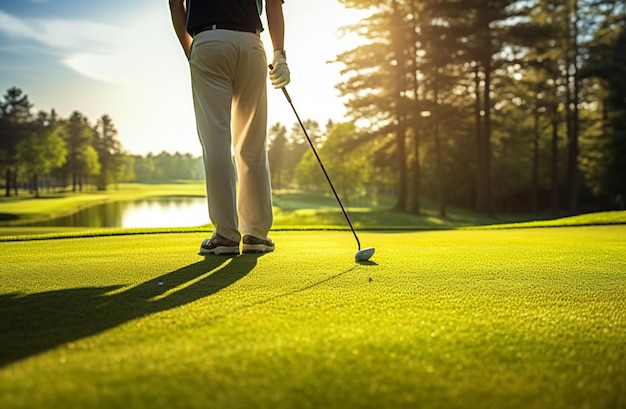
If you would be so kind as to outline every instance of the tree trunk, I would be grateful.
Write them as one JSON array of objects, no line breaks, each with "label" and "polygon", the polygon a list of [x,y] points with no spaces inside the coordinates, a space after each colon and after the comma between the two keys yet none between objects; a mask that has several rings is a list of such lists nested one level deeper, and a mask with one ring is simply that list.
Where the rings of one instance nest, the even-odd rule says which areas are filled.
[{"label": "tree trunk", "polygon": [[409,110],[405,105],[404,93],[406,89],[405,57],[403,56],[405,48],[402,31],[403,29],[403,17],[398,2],[395,0],[391,4],[393,12],[394,29],[391,34],[392,45],[396,62],[395,72],[396,74],[396,85],[395,92],[396,100],[395,115],[397,122],[396,136],[398,169],[398,184],[397,201],[395,209],[401,211],[407,211],[408,189],[408,175],[406,143],[406,114]]},{"label": "tree trunk", "polygon": [[485,162],[483,166],[484,190],[485,195],[484,199],[482,213],[493,216],[492,182],[491,167],[492,152],[491,143],[491,97],[490,93],[491,83],[491,62],[487,60],[484,62],[485,78],[485,85],[483,91],[484,95],[483,99],[484,103],[483,109],[484,113],[484,122],[482,142],[482,148],[484,153],[483,157]]},{"label": "tree trunk", "polygon": [[37,199],[39,196],[39,192],[38,179],[37,175],[34,175],[32,179],[34,194]]},{"label": "tree trunk", "polygon": [[538,211],[538,203],[539,181],[539,141],[540,137],[539,124],[540,113],[538,111],[538,107],[535,107],[534,116],[534,120],[532,148],[532,167],[531,208],[531,212],[535,215]]},{"label": "tree trunk", "polygon": [[74,158],[72,166],[72,191],[75,192],[77,191],[78,180],[78,176],[76,168],[77,168],[76,163],[76,159]]},{"label": "tree trunk", "polygon": [[442,217],[446,217],[447,213],[446,208],[446,198],[445,193],[446,189],[445,176],[443,166],[443,155],[439,131],[439,126],[438,122],[435,122],[434,127],[434,134],[436,154],[436,164],[438,176],[438,188],[439,210],[439,215]]},{"label": "tree trunk", "polygon": [[[412,119],[414,138],[414,146],[413,181],[413,188],[411,192],[411,214],[420,215],[421,175],[420,150],[421,146],[421,130],[419,126],[422,119],[421,115],[420,94],[418,78],[420,73],[418,69],[419,63],[419,59],[417,51],[417,44],[418,40],[415,38],[410,50],[414,58],[413,62],[414,70],[412,74],[413,84],[413,91],[415,100],[413,110],[413,121]],[[413,35],[418,31],[416,16],[417,16],[415,2],[410,3],[413,19]]]},{"label": "tree trunk", "polygon": [[14,196],[18,197],[18,171],[16,168],[12,173],[12,184],[14,192]]},{"label": "tree trunk", "polygon": [[[551,151],[551,176],[550,174],[551,182],[551,212],[554,216],[559,214],[559,196],[558,153],[558,121],[555,116],[552,120],[552,128]],[[556,115],[555,111],[552,115]]]},{"label": "tree trunk", "polygon": [[578,66],[578,44],[577,40],[578,32],[578,1],[574,0],[573,8],[568,16],[568,34],[566,52],[566,101],[567,123],[568,149],[567,184],[568,200],[567,207],[570,214],[576,214],[578,210],[578,201],[579,185],[578,166],[579,146],[578,142],[579,114],[578,110],[579,98],[579,83],[577,78]]},{"label": "tree trunk", "polygon": [[406,158],[406,126],[404,118],[399,118],[399,125],[396,134],[398,168],[399,175],[398,176],[398,182],[397,201],[395,209],[399,211],[407,211],[408,185],[408,176]]},{"label": "tree trunk", "polygon": [[432,115],[433,133],[435,145],[436,165],[436,169],[438,181],[438,196],[440,209],[439,210],[439,214],[442,218],[446,216],[446,205],[445,188],[446,190],[445,176],[443,166],[443,152],[441,144],[440,129],[440,123],[442,116],[439,101],[439,69],[437,66],[434,71],[433,86],[434,107],[435,109],[434,115]]},{"label": "tree trunk", "polygon": [[10,197],[11,195],[11,171],[8,167],[6,170],[5,177],[5,195],[6,197]]},{"label": "tree trunk", "polygon": [[475,109],[477,140],[477,197],[476,210],[481,213],[488,215],[493,215],[491,176],[491,148],[490,143],[491,135],[490,108],[491,100],[489,91],[490,87],[490,71],[489,62],[482,64],[484,71],[484,83],[482,87],[480,85],[480,69],[481,63],[477,62],[476,73],[476,100]]},{"label": "tree trunk", "polygon": [[414,153],[413,176],[413,187],[411,201],[411,213],[416,214],[420,214],[420,202],[421,180],[420,148],[421,138],[421,131],[415,127],[414,132]]},{"label": "tree trunk", "polygon": [[475,91],[475,102],[474,106],[475,122],[476,163],[476,194],[475,201],[476,199],[475,207],[478,212],[483,207],[484,194],[484,189],[482,177],[482,168],[484,161],[483,156],[483,152],[481,148],[482,122],[481,112],[482,100],[480,90],[480,69],[478,63],[476,62],[474,73]]}]

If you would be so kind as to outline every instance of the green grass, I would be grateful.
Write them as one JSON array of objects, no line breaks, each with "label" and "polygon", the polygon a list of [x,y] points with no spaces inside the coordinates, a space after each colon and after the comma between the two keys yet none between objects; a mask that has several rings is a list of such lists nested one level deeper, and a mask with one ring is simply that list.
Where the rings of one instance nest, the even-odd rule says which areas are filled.
[{"label": "green grass", "polygon": [[402,232],[360,232],[361,242],[377,249],[371,263],[357,264],[352,259],[356,246],[349,231],[274,231],[278,251],[262,256],[200,258],[194,253],[206,233],[191,232],[0,242],[0,408],[525,408],[621,408],[626,406],[626,225],[557,228]]},{"label": "green grass", "polygon": [[[467,226],[486,225],[511,222],[527,221],[537,216],[525,215],[499,215],[495,217],[490,217],[453,206],[448,206],[446,217],[440,217],[437,203],[427,200],[423,200],[419,215],[391,210],[395,202],[395,198],[383,197],[374,205],[367,201],[352,201],[344,203],[347,208],[350,218],[355,228],[362,229],[399,229],[422,230],[445,229]],[[346,229],[346,222],[344,216],[333,194],[323,194],[282,191],[276,191],[274,195],[274,209],[275,227],[281,229],[307,228],[328,229]]]},{"label": "green grass", "polygon": [[607,211],[585,214],[548,220],[541,220],[524,222],[495,224],[490,226],[468,227],[471,228],[490,228],[494,229],[505,228],[525,228],[530,227],[534,228],[541,227],[568,227],[575,226],[598,225],[626,224],[626,211]]}]

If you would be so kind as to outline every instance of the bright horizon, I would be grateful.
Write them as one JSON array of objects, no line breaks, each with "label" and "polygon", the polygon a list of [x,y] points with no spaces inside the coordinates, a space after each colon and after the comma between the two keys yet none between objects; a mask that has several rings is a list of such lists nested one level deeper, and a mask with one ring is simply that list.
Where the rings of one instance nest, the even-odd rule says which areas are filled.
[{"label": "bright horizon", "polygon": [[[162,151],[201,154],[201,149],[196,134],[187,63],[172,28],[167,1],[140,0],[132,3],[120,0],[112,0],[104,4],[88,4],[75,0],[24,0],[13,4],[0,4],[0,91],[3,97],[9,88],[16,86],[26,93],[34,107],[33,112],[54,110],[65,119],[75,110],[85,114],[92,124],[105,113],[111,117],[119,133],[118,137],[125,150],[133,154],[158,153]],[[341,121],[345,119],[345,108],[334,86],[342,80],[339,74],[342,64],[326,64],[343,51],[356,46],[356,38],[339,38],[337,31],[341,25],[357,23],[364,13],[347,9],[335,0],[319,0],[315,3],[295,0],[287,0],[283,7],[286,23],[286,49],[293,80],[288,88],[301,118],[317,120],[323,129],[328,120]],[[290,130],[296,119],[282,94],[268,84],[269,113],[268,127],[279,121]],[[272,50],[268,30],[261,35],[270,60]],[[261,20],[267,28],[264,12]]]}]

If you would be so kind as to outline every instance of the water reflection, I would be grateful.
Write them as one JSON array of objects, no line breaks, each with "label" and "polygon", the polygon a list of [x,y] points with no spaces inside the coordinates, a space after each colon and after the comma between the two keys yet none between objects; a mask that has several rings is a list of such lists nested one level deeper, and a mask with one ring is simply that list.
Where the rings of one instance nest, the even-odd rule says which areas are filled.
[{"label": "water reflection", "polygon": [[108,203],[87,208],[68,216],[33,224],[35,226],[62,226],[85,227],[111,227],[134,228],[167,227],[189,227],[210,224],[207,207],[206,199],[201,197],[160,197],[154,198],[139,199],[134,201]]}]

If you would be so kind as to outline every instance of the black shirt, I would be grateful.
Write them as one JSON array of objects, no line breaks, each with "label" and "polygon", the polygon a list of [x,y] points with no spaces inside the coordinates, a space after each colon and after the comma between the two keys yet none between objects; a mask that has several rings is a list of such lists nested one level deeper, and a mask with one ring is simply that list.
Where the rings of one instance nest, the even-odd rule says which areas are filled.
[{"label": "black shirt", "polygon": [[195,32],[201,31],[203,28],[214,25],[219,27],[233,30],[253,32],[261,32],[263,29],[260,17],[260,11],[257,5],[257,0],[187,0],[187,31],[193,36]]}]

